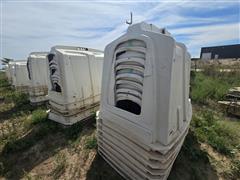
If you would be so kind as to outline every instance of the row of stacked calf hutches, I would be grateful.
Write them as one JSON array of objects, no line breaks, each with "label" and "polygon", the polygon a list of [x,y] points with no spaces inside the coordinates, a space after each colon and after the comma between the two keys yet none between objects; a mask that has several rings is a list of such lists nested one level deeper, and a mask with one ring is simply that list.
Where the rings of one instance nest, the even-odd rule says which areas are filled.
[{"label": "row of stacked calf hutches", "polygon": [[6,73],[9,80],[15,88],[26,92],[26,86],[30,97],[30,102],[37,105],[46,102],[49,108],[48,118],[65,125],[70,125],[88,118],[92,116],[100,109],[97,121],[98,152],[117,172],[127,179],[167,179],[173,164],[181,148],[188,130],[192,114],[191,103],[189,96],[190,66],[190,56],[184,44],[176,42],[172,36],[164,29],[160,29],[151,24],[140,23],[130,25],[126,33],[106,46],[105,52],[89,48],[64,46],[55,46],[48,52],[39,52],[30,54],[27,61],[15,62],[11,61],[7,64]]}]

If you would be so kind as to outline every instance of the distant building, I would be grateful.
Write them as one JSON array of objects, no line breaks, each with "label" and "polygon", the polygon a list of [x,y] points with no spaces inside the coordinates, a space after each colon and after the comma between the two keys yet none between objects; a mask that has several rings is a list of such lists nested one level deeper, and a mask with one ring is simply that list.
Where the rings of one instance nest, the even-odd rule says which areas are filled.
[{"label": "distant building", "polygon": [[240,44],[236,44],[234,45],[217,46],[209,47],[202,47],[201,50],[200,59],[206,60],[213,59],[225,59],[240,58]]}]

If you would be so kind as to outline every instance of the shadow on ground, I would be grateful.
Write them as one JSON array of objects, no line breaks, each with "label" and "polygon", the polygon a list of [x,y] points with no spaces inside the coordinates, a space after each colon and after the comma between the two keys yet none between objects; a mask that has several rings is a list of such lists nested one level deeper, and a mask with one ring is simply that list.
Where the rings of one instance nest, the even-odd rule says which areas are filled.
[{"label": "shadow on ground", "polygon": [[21,179],[27,174],[35,167],[42,163],[46,160],[52,157],[60,151],[70,145],[70,143],[80,137],[81,139],[82,126],[86,127],[92,124],[84,124],[80,122],[73,125],[69,127],[59,125],[59,124],[49,120],[47,120],[34,126],[27,134],[20,138],[10,140],[4,147],[0,155],[0,176],[1,176],[7,179]]},{"label": "shadow on ground", "polygon": [[212,166],[210,162],[206,151],[201,150],[200,145],[197,140],[196,136],[194,135],[192,131],[189,131],[182,148],[173,166],[170,174],[168,178],[170,180],[218,180],[217,172],[216,171]]},{"label": "shadow on ground", "polygon": [[99,154],[96,154],[94,161],[93,161],[91,166],[87,173],[87,175],[86,180],[124,180],[124,178],[123,178],[109,165],[107,163]]},{"label": "shadow on ground", "polygon": [[[197,140],[193,133],[190,131],[186,138],[183,146],[174,164],[168,179],[171,180],[215,180],[219,179],[216,172],[211,165],[208,158],[207,153],[200,149],[200,145]],[[109,166],[99,154],[97,154],[87,174],[87,180],[121,180],[123,179],[114,169]]]},{"label": "shadow on ground", "polygon": [[[40,107],[44,107],[43,106],[35,107],[36,106],[32,106],[28,103],[30,102],[28,101],[25,102],[20,104],[16,104],[12,107],[7,110],[0,112],[0,123],[4,123],[3,122],[12,118],[13,118],[17,117],[23,113],[29,113],[29,114],[34,110]],[[4,101],[6,101],[5,99]]]},{"label": "shadow on ground", "polygon": [[[29,172],[36,166],[47,159],[52,156],[61,149],[67,145],[67,143],[61,133],[58,133],[46,125],[40,124],[42,125],[35,126],[28,134],[23,136],[23,137],[18,139],[14,139],[10,141],[5,145],[1,154],[0,153],[1,173],[2,176],[8,179],[19,179],[23,177],[25,173]],[[46,131],[53,131],[49,132]]]}]

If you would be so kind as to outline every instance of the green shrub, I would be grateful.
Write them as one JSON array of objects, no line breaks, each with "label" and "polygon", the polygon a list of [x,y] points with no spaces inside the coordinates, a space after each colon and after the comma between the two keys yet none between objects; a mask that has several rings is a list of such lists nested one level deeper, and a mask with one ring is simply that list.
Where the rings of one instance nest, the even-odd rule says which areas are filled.
[{"label": "green shrub", "polygon": [[219,115],[215,114],[211,111],[207,110],[204,110],[199,112],[194,115],[193,116],[191,124],[191,128],[192,128],[199,141],[207,143],[211,145],[214,149],[223,154],[227,155],[232,156],[234,152],[234,149],[238,148],[240,140],[240,134],[239,130],[240,126],[237,122],[233,122],[224,120]]},{"label": "green shrub", "polygon": [[43,122],[47,120],[47,114],[46,110],[42,109],[38,109],[32,112],[32,119],[31,117],[32,124],[37,124]]},{"label": "green shrub", "polygon": [[228,91],[231,86],[230,84],[225,81],[224,81],[203,75],[205,74],[200,73],[196,73],[196,75],[194,79],[192,80],[191,89],[191,97],[194,103],[195,102],[196,103],[207,104],[208,100],[221,100],[225,95]]},{"label": "green shrub", "polygon": [[5,87],[10,86],[10,85],[6,79],[0,79],[0,87]]},{"label": "green shrub", "polygon": [[46,119],[47,120],[48,119],[47,116],[48,116],[46,110],[44,109],[39,109],[41,108],[37,109],[31,112],[32,111],[28,112],[32,114],[32,115],[25,119],[24,122],[23,127],[24,125],[25,130],[28,130],[34,126],[32,125],[34,125],[45,122],[47,123]]},{"label": "green shrub", "polygon": [[86,149],[96,149],[97,147],[97,140],[95,136],[94,137],[90,137],[86,139],[85,146]]},{"label": "green shrub", "polygon": [[200,113],[197,113],[199,114],[193,116],[193,118],[192,122],[191,122],[194,127],[207,127],[212,126],[215,122],[214,123],[215,119],[213,112],[209,110],[203,110],[205,111],[200,111]]},{"label": "green shrub", "polygon": [[208,101],[211,100],[217,101],[223,99],[225,95],[231,87],[238,86],[240,85],[240,80],[239,75],[240,77],[240,73],[239,71],[227,72],[221,72],[214,70],[210,73],[211,70],[201,73],[197,73],[195,72],[191,74],[191,97],[193,101],[193,102],[203,104],[208,104]]},{"label": "green shrub", "polygon": [[20,106],[26,104],[30,103],[29,102],[28,100],[28,96],[27,94],[15,91],[12,91],[7,94],[6,95],[6,100],[9,101],[14,102],[15,106]]},{"label": "green shrub", "polygon": [[10,86],[9,81],[8,83],[7,77],[6,77],[4,72],[0,72],[0,87],[5,87]]}]

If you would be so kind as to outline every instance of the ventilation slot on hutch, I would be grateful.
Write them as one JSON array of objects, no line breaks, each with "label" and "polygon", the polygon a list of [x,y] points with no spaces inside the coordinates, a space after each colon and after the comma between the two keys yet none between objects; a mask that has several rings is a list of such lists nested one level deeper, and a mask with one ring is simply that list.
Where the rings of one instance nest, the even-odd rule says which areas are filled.
[{"label": "ventilation slot on hutch", "polygon": [[48,57],[49,64],[50,76],[52,86],[52,90],[58,92],[62,92],[60,84],[60,77],[58,65],[56,58],[53,57],[56,55],[52,54],[49,54]]},{"label": "ventilation slot on hutch", "polygon": [[115,51],[115,89],[116,107],[117,107],[130,112],[138,115],[141,113],[142,99],[143,82],[146,56],[146,45],[143,41],[137,40],[129,40],[118,45]]}]

